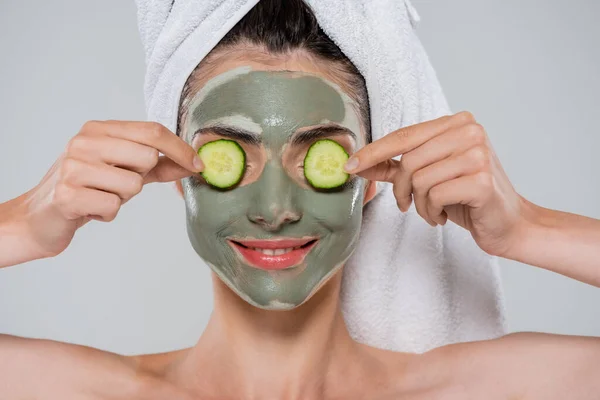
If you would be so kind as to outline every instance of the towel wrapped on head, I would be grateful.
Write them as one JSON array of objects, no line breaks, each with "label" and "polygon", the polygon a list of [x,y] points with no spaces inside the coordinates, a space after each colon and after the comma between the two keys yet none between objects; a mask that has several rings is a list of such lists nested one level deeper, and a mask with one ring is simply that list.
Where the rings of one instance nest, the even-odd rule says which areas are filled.
[{"label": "towel wrapped on head", "polygon": [[[379,184],[377,195],[365,209],[359,246],[344,268],[341,297],[344,316],[351,336],[358,341],[373,346],[396,351],[421,352],[450,343],[494,338],[505,334],[504,310],[497,260],[480,250],[467,231],[450,222],[432,229],[416,212],[413,205],[407,213],[400,213],[389,184]],[[373,140],[402,127],[433,119],[451,113],[431,63],[415,32],[420,17],[409,0],[306,0],[313,10],[322,28],[354,64],[365,78],[369,97]],[[176,130],[180,96],[186,81],[192,71],[226,34],[258,1],[254,0],[137,0],[139,28],[146,55],[145,95],[149,120],[160,122],[172,131]]]}]

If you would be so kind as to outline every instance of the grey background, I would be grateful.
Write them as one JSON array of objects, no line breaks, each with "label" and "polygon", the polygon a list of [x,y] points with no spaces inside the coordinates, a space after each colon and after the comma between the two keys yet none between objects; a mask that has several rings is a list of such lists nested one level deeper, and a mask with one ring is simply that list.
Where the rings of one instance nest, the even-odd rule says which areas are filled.
[{"label": "grey background", "polygon": [[[579,0],[565,5],[565,1],[412,0],[422,18],[417,30],[434,64],[453,110],[470,109],[485,127],[500,158],[516,189],[530,200],[543,206],[600,218],[600,159],[594,155],[600,145],[597,121],[600,87],[599,2]],[[171,185],[150,185],[136,198],[125,205],[116,221],[109,224],[91,223],[79,232],[68,250],[58,257],[0,270],[0,333],[46,338],[83,344],[127,354],[163,351],[191,346],[200,334],[213,306],[208,270],[199,266],[184,230],[184,206]],[[0,202],[15,197],[35,186],[83,123],[90,119],[117,119],[140,120],[145,119],[142,90],[144,66],[133,1],[1,0],[0,7]],[[600,336],[600,289],[522,264],[501,259],[510,328],[515,331],[525,330]]]}]

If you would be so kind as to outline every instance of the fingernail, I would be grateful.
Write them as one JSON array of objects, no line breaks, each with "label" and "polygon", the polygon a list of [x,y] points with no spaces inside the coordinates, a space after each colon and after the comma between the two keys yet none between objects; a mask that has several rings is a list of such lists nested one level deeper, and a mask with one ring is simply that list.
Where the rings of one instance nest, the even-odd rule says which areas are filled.
[{"label": "fingernail", "polygon": [[411,196],[410,196],[403,198],[400,202],[402,205],[401,211],[405,213],[408,212],[412,203],[412,199]]},{"label": "fingernail", "polygon": [[204,165],[199,156],[195,156],[193,160],[193,164],[194,166],[198,172],[202,171],[204,167]]},{"label": "fingernail", "polygon": [[354,157],[351,157],[346,163],[344,167],[344,169],[346,172],[350,172],[354,170],[358,167],[359,163],[359,162],[358,158]]}]

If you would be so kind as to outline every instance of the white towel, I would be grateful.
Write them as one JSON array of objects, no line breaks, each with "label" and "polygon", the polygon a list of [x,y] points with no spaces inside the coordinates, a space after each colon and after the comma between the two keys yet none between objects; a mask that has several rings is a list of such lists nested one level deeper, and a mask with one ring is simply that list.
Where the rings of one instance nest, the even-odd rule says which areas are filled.
[{"label": "white towel", "polygon": [[[358,341],[377,347],[399,351],[421,352],[450,343],[495,338],[505,333],[504,307],[497,261],[479,249],[467,231],[450,222],[443,227],[432,228],[415,212],[414,204],[405,215],[399,211],[388,184],[379,185],[378,194],[365,210],[359,246],[345,267],[342,288],[342,308],[351,335]],[[409,0],[306,0],[313,9],[322,28],[352,61],[365,77],[371,106],[373,139],[377,139],[396,129],[449,114],[450,110],[433,68],[415,32],[415,26],[420,18]],[[175,132],[179,99],[184,83],[194,68],[235,24],[256,4],[257,0],[137,0],[139,28],[146,55],[147,68],[145,91],[149,120],[158,121]]]}]

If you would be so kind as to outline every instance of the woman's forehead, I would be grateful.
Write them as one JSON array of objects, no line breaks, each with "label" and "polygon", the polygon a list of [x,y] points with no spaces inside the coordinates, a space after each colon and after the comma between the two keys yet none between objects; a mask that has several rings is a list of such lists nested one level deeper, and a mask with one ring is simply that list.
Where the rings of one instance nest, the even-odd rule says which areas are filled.
[{"label": "woman's forehead", "polygon": [[189,105],[186,127],[188,133],[193,132],[216,120],[238,116],[259,126],[263,130],[274,128],[292,131],[302,127],[333,122],[346,127],[358,135],[360,131],[359,119],[354,102],[339,86],[321,76],[302,71],[257,71],[247,66],[236,68],[214,77],[207,82],[192,99]]},{"label": "woman's forehead", "polygon": [[[205,119],[229,115],[241,112],[260,124],[270,125],[276,117],[298,120],[307,117],[316,118],[323,117],[334,118],[336,122],[342,122],[345,112],[345,104],[353,101],[333,85],[320,77],[303,73],[276,71],[249,71],[245,69],[230,71],[236,74],[223,74],[208,82],[193,99],[190,105],[190,110],[194,119]],[[312,123],[319,123],[313,119]]]}]

